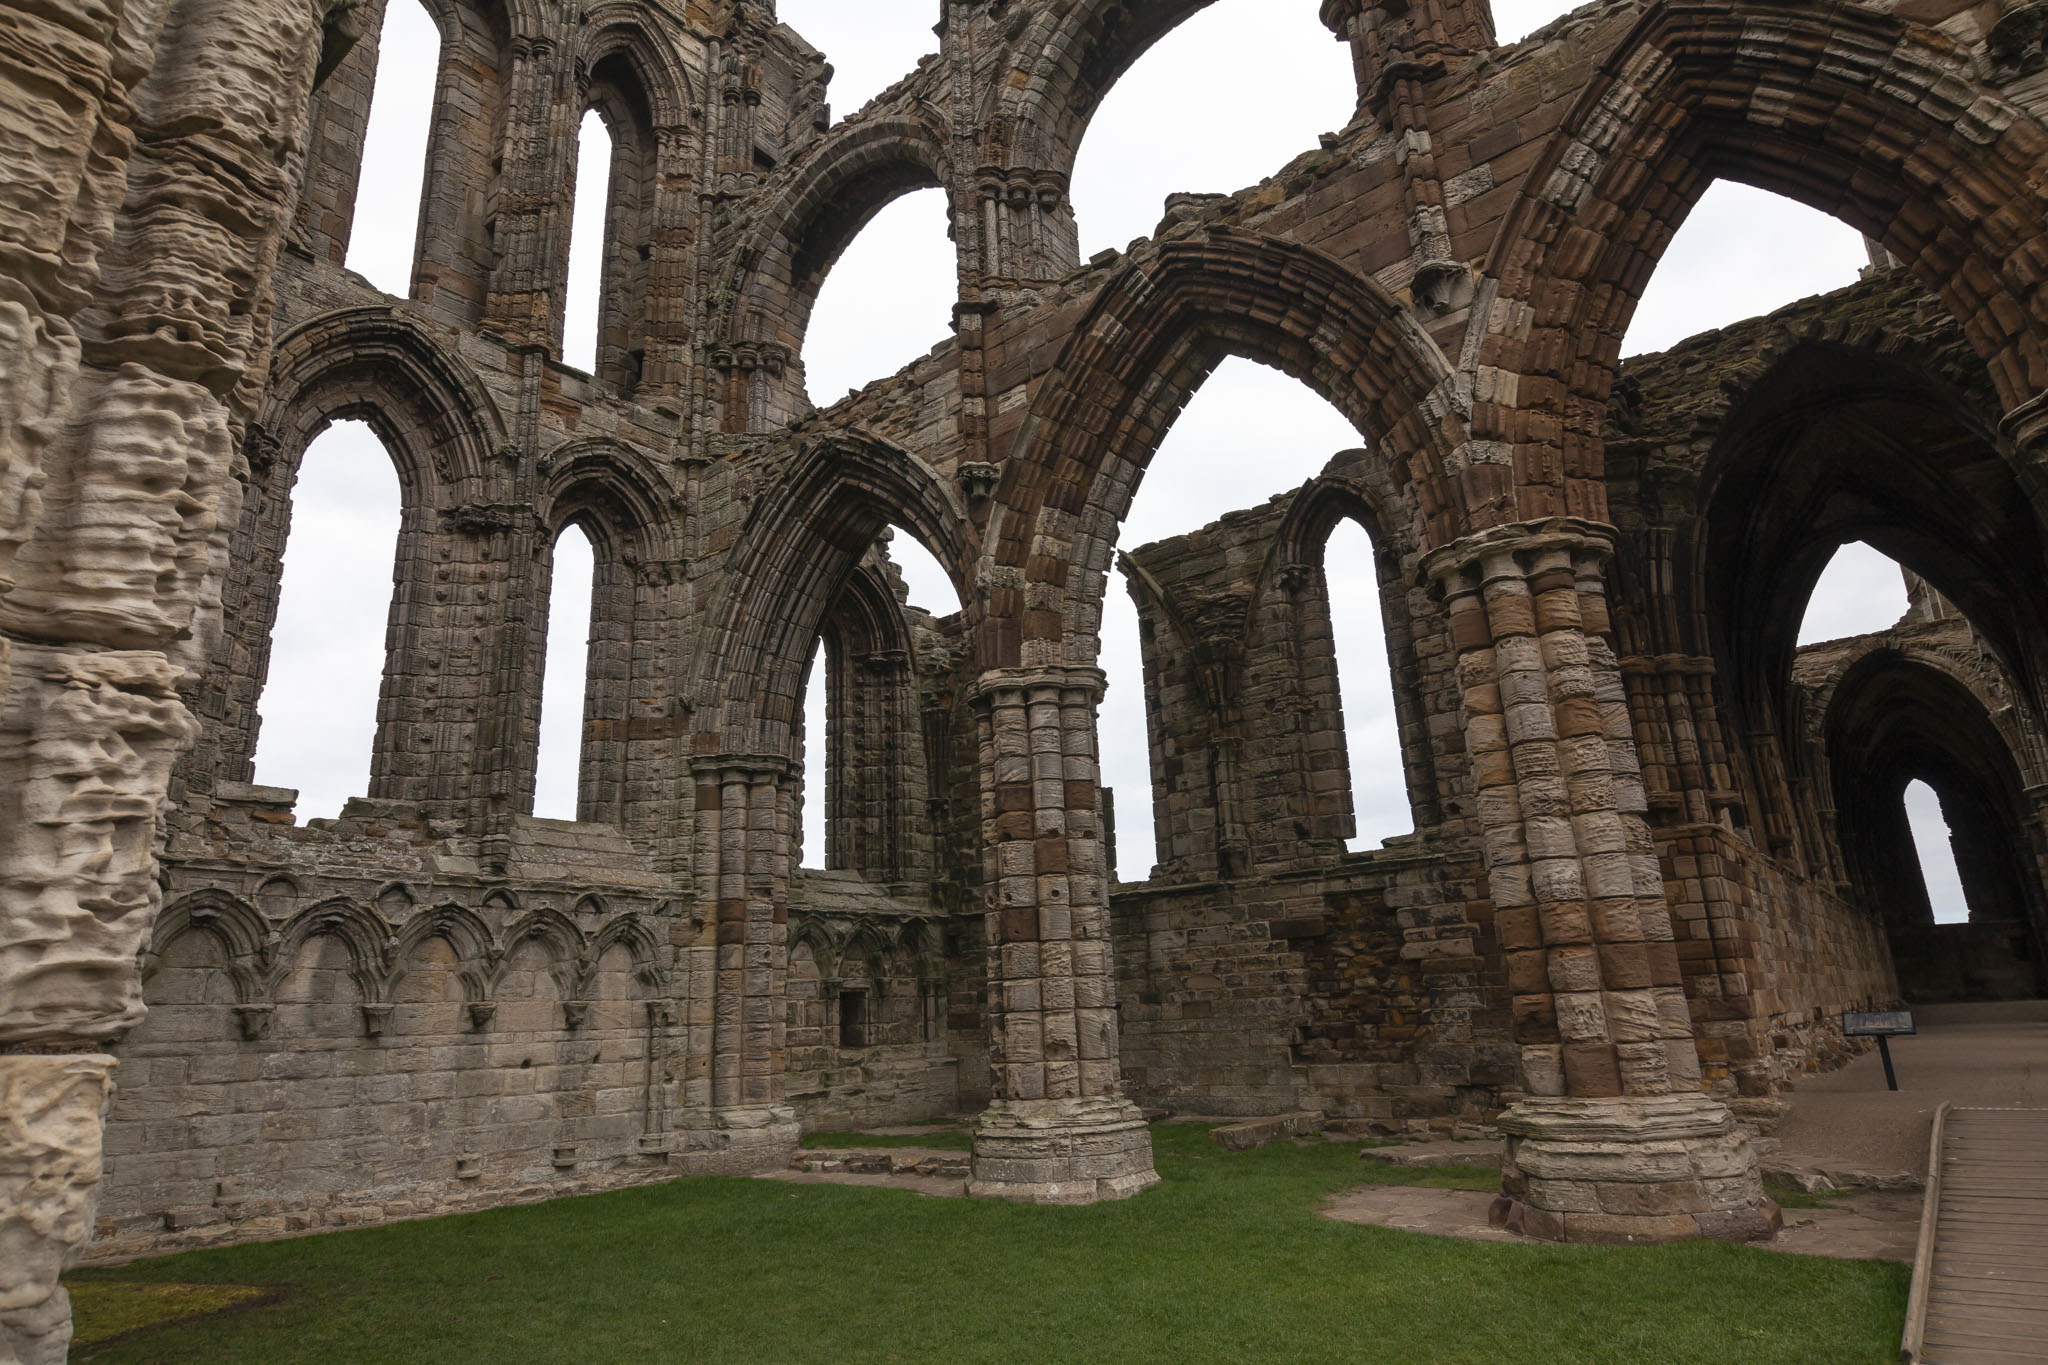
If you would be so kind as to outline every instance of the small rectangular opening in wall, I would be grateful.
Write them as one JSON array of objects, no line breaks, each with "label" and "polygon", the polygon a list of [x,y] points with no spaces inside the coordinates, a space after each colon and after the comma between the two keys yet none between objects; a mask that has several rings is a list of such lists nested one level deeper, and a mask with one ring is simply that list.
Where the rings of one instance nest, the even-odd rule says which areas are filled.
[{"label": "small rectangular opening in wall", "polygon": [[867,1014],[868,992],[864,990],[841,991],[838,998],[839,1044],[842,1048],[861,1048],[867,1046]]}]

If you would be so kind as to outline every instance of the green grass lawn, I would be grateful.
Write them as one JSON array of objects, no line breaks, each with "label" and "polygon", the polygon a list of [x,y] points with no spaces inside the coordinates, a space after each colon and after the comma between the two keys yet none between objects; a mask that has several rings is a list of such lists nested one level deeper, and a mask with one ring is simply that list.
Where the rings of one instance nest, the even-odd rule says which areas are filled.
[{"label": "green grass lawn", "polygon": [[1807,1258],[1714,1243],[1637,1249],[1470,1243],[1330,1222],[1314,1212],[1326,1195],[1362,1182],[1491,1187],[1493,1173],[1465,1168],[1407,1171],[1361,1163],[1353,1145],[1302,1143],[1228,1154],[1194,1124],[1154,1127],[1162,1185],[1136,1199],[1075,1210],[926,1197],[890,1190],[709,1177],[530,1206],[176,1256],[73,1275],[76,1283],[277,1286],[282,1297],[223,1316],[142,1330],[74,1358],[105,1362],[517,1365],[522,1362],[1107,1362],[1146,1361],[1541,1362],[1838,1364],[1895,1361],[1908,1279],[1904,1266]]}]

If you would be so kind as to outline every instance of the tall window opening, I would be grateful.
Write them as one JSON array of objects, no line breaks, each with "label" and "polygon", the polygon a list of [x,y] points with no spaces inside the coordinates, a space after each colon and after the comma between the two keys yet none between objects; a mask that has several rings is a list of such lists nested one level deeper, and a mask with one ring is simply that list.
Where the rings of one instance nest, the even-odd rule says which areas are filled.
[{"label": "tall window opening", "polygon": [[577,165],[564,310],[562,357],[564,364],[592,373],[597,369],[600,304],[605,281],[607,207],[610,200],[614,148],[611,132],[595,109],[585,113],[579,127]]},{"label": "tall window opening", "polygon": [[418,0],[390,0],[384,17],[346,265],[387,294],[408,297],[412,289],[430,132],[433,124],[442,35]]},{"label": "tall window opening", "polygon": [[1816,583],[1796,642],[1801,646],[1885,631],[1895,626],[1908,611],[1909,602],[1900,565],[1865,543],[1857,542],[1841,546]]},{"label": "tall window opening", "polygon": [[534,810],[537,817],[566,820],[578,819],[583,732],[593,616],[594,551],[586,531],[572,523],[557,538],[553,555]]},{"label": "tall window opening", "polygon": [[947,199],[943,189],[926,189],[907,194],[882,208],[829,268],[810,310],[803,355],[806,388],[815,404],[828,407],[852,391],[898,372],[952,334],[952,309],[959,293],[955,250],[947,232]]},{"label": "tall window opening", "polygon": [[[1294,379],[1248,360],[1225,359],[1190,401],[1153,458],[1119,532],[1119,548],[1126,551],[1203,527],[1230,512],[1252,508],[1319,475],[1335,452],[1360,445],[1359,434],[1341,414]],[[1116,803],[1117,879],[1143,881],[1164,858],[1154,813],[1154,780],[1139,613],[1121,562],[1111,575],[1103,604],[1099,663],[1109,683],[1098,715],[1101,779]],[[1377,632],[1378,610],[1368,605],[1372,631]],[[1363,602],[1378,602],[1376,584]]]},{"label": "tall window opening", "polygon": [[[1345,127],[1356,111],[1357,89],[1349,52],[1319,20],[1315,4],[1278,4],[1271,0],[1219,0],[1163,37],[1112,87],[1093,116],[1074,166],[1071,188],[1083,258],[1154,234],[1168,195],[1177,192],[1228,193],[1257,184],[1294,158],[1317,147],[1320,134]],[[1284,72],[1283,78],[1246,80],[1247,71]]]},{"label": "tall window opening", "polygon": [[1623,341],[1622,355],[1661,352],[1692,336],[1765,314],[1790,303],[1854,283],[1871,258],[1862,235],[1840,221],[1790,199],[1737,182],[1721,180],[1708,187],[1671,240],[1637,306]]},{"label": "tall window opening", "polygon": [[1928,898],[1937,924],[1966,923],[1970,916],[1953,847],[1951,831],[1939,795],[1925,781],[1915,780],[1907,785],[1904,795],[1907,816]]},{"label": "tall window opening", "polygon": [[[860,720],[841,705],[838,692],[848,669],[860,662],[836,660],[824,636],[819,637],[806,677],[803,711],[803,757],[800,866],[817,871],[833,865],[829,851],[835,784],[847,780],[835,756],[848,746],[833,741],[831,717],[842,716],[842,723],[855,724]],[[962,607],[952,580],[940,562],[920,540],[899,528],[891,527],[880,543],[901,577],[907,594],[902,606],[935,618],[957,613]],[[921,759],[914,745],[910,752],[895,755],[900,762]],[[913,718],[899,715],[898,720],[907,723]]]},{"label": "tall window opening", "polygon": [[1414,825],[1397,720],[1384,619],[1379,611],[1380,585],[1374,548],[1366,529],[1349,518],[1334,527],[1324,550],[1324,571],[1328,589],[1337,673],[1349,763],[1355,833],[1346,843],[1351,852],[1378,848],[1389,838],[1412,833]]},{"label": "tall window opening", "polygon": [[261,729],[254,762],[257,782],[299,790],[299,820],[337,816],[347,799],[367,793],[385,658],[401,507],[400,485],[389,453],[366,424],[346,420],[332,425],[309,445],[298,471],[265,687],[259,705]]}]

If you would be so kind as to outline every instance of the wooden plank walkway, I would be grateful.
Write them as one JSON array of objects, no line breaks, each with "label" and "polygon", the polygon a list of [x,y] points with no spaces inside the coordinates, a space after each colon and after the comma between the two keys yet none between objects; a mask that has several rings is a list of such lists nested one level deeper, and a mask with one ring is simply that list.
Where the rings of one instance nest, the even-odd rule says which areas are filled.
[{"label": "wooden plank walkway", "polygon": [[1932,1365],[2001,1365],[2005,1362],[2048,1362],[2048,1109],[1945,1108],[1937,1123],[1927,1202],[1903,1358]]}]

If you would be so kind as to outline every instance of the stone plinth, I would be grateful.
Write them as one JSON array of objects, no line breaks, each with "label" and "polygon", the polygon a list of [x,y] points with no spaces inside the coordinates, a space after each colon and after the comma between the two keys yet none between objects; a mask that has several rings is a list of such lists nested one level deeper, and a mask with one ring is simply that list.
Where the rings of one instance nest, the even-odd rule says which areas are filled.
[{"label": "stone plinth", "polygon": [[1611,1099],[1534,1099],[1517,1104],[1501,1116],[1498,1127],[1507,1136],[1502,1195],[1493,1208],[1492,1222],[1530,1236],[1559,1241],[1621,1243],[1663,1242],[1703,1237],[1746,1241],[1775,1233],[1782,1219],[1778,1207],[1763,1194],[1755,1151],[1725,1105],[1701,1094]]},{"label": "stone plinth", "polygon": [[1148,1128],[1136,1106],[1118,1097],[998,1102],[982,1115],[975,1129],[969,1195],[1038,1203],[1077,1205],[1130,1197],[1156,1183]]},{"label": "stone plinth", "polygon": [[114,1059],[104,1055],[68,1056],[0,1055],[0,1365],[63,1365],[72,1336],[68,1299],[58,1276],[74,1260],[93,1230],[102,1163],[101,1118],[109,1096]]}]

